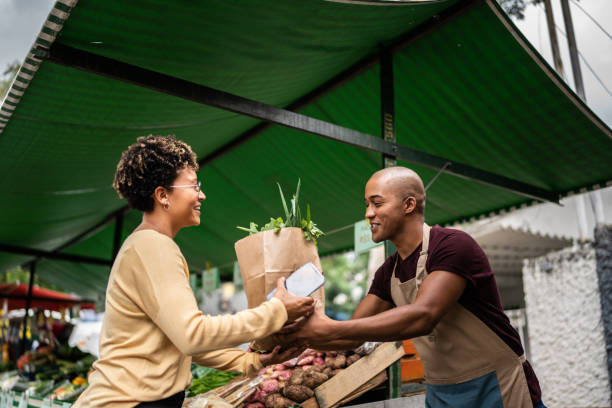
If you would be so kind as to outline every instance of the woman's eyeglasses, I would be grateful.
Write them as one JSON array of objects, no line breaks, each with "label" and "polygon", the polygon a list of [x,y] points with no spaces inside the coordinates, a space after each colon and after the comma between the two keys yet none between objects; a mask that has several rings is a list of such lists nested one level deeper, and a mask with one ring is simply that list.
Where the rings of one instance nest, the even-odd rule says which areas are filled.
[{"label": "woman's eyeglasses", "polygon": [[193,185],[178,185],[168,186],[171,188],[193,188],[196,192],[200,192],[201,190],[201,181],[198,181],[197,184]]}]

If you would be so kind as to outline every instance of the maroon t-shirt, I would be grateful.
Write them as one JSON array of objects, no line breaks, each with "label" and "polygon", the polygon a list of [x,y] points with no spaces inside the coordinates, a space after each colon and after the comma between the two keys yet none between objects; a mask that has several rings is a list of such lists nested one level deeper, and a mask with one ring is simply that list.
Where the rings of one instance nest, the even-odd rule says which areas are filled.
[{"label": "maroon t-shirt", "polygon": [[[427,261],[426,266],[428,273],[439,270],[452,272],[466,279],[467,283],[466,287],[458,302],[483,322],[496,334],[519,356],[524,353],[518,332],[512,327],[508,318],[504,313],[494,274],[484,252],[472,237],[463,231],[435,226],[431,228]],[[375,274],[369,293],[395,305],[391,297],[390,283],[395,263],[399,256],[397,252],[388,258]],[[405,260],[398,259],[396,275],[402,283],[416,277],[416,268],[421,248],[421,244]],[[525,361],[523,365],[532,400],[534,405],[541,400],[541,392],[537,378],[529,363]]]}]

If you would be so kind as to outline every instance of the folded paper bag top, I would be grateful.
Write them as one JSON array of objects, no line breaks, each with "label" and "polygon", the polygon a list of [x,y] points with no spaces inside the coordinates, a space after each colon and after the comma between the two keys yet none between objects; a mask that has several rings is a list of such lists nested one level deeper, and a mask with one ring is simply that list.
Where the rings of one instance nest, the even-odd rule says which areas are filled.
[{"label": "folded paper bag top", "polygon": [[[303,231],[299,228],[292,227],[290,228],[282,228],[277,234],[272,230],[260,232],[241,239],[235,243],[235,249],[246,294],[249,308],[255,307],[266,301],[266,295],[276,287],[277,280],[282,277],[287,277],[297,269],[308,262],[312,262],[320,271],[322,270],[316,246],[313,242],[305,239]],[[275,344],[268,338],[260,339],[250,346],[254,350],[271,350]],[[318,301],[318,307],[324,309],[324,288],[321,287],[311,295]]]}]

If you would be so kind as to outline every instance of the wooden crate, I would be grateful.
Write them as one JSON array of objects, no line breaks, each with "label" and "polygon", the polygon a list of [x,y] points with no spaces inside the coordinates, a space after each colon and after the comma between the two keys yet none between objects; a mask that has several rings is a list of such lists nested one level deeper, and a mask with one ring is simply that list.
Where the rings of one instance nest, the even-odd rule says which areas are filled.
[{"label": "wooden crate", "polygon": [[348,402],[368,391],[384,383],[387,379],[386,368],[405,355],[402,342],[390,342],[382,344],[378,347],[370,354],[362,358],[333,377],[315,389],[315,396],[301,404],[305,408],[335,408]]}]

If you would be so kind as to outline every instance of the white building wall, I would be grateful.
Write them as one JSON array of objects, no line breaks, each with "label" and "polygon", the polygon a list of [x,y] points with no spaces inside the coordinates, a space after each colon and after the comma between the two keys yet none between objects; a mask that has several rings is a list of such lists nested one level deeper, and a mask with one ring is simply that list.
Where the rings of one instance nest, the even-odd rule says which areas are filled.
[{"label": "white building wall", "polygon": [[606,360],[606,354],[601,313],[601,307],[594,249],[589,244],[581,247],[572,247],[531,260],[526,260],[523,270],[523,276],[531,357],[531,362],[539,379],[542,390],[544,404],[548,407],[608,407],[612,405]]}]

